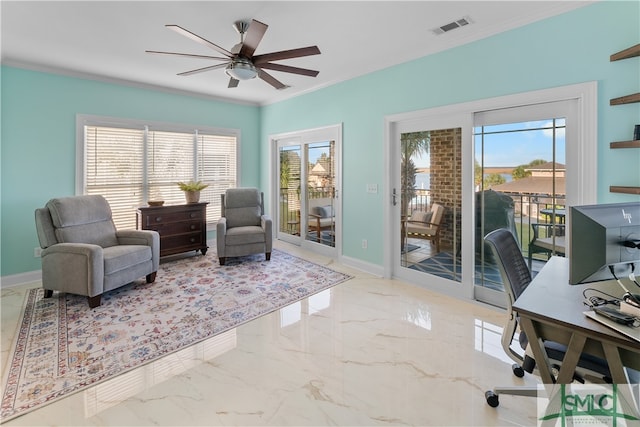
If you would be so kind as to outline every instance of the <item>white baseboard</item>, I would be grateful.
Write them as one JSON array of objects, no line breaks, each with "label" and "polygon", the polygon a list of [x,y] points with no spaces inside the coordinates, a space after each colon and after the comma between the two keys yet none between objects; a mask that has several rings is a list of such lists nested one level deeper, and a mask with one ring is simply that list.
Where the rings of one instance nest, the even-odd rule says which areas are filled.
[{"label": "white baseboard", "polygon": [[4,289],[14,287],[25,284],[42,281],[42,277],[41,270],[36,270],[38,271],[34,271],[0,277],[0,289]]},{"label": "white baseboard", "polygon": [[384,267],[357,259],[346,256],[340,257],[340,262],[345,265],[362,271],[373,275],[379,277],[384,277]]}]

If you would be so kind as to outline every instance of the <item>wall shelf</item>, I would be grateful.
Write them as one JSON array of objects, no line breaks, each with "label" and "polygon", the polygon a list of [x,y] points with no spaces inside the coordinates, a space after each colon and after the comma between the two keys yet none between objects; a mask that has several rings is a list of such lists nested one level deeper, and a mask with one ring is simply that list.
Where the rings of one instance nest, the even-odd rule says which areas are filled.
[{"label": "wall shelf", "polygon": [[[640,56],[640,44],[636,44],[636,45],[615,53],[610,56],[610,60],[611,62]],[[610,106],[640,102],[640,93],[636,93],[616,98],[610,99]],[[640,195],[640,186],[610,186],[610,192],[617,193]],[[619,141],[610,143],[610,149],[633,148],[640,148],[640,141],[636,140],[631,141]]]},{"label": "wall shelf", "polygon": [[616,53],[615,53],[610,56],[610,60],[611,62],[619,60],[626,59],[638,56],[640,56],[640,44],[631,47]]},{"label": "wall shelf", "polygon": [[614,98],[610,100],[610,104],[611,106],[615,105],[619,105],[633,103],[640,102],[640,93],[636,93],[634,94],[628,95],[616,98]]},{"label": "wall shelf", "polygon": [[633,140],[631,141],[625,141],[611,142],[610,144],[610,148],[612,149],[627,148],[640,148],[640,140]]},{"label": "wall shelf", "polygon": [[615,193],[633,194],[640,195],[640,187],[634,186],[610,186],[610,192]]}]

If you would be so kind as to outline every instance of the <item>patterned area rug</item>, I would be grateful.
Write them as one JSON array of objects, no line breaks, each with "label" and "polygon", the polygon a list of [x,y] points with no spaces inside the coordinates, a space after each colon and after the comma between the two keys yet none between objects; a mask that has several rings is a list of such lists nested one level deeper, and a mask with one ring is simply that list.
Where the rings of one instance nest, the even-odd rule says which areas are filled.
[{"label": "patterned area rug", "polygon": [[[428,258],[410,266],[409,268],[452,280],[460,280],[462,272],[461,258],[457,257],[454,261],[452,254],[445,252],[441,252],[434,256]],[[504,292],[504,288],[498,267],[494,263],[476,261],[475,266],[475,284]]]},{"label": "patterned area rug", "polygon": [[32,289],[28,293],[16,341],[4,379],[0,423],[73,393],[225,331],[345,281],[352,277],[274,249],[270,262],[264,261],[264,255],[227,259],[227,265],[220,267],[214,253],[161,264],[155,284],[147,284],[143,279],[103,295],[101,307],[90,310],[86,297],[54,293],[54,298],[43,299],[43,289]]}]

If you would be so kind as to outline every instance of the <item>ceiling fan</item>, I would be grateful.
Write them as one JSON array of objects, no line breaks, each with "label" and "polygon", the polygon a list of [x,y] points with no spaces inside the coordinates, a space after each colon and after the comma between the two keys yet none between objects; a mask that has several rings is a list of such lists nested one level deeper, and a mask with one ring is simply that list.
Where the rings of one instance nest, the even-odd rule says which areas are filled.
[{"label": "ceiling fan", "polygon": [[229,50],[223,48],[196,34],[177,25],[170,24],[166,27],[186,37],[212,49],[223,55],[223,57],[172,52],[155,51],[147,50],[147,53],[178,56],[219,61],[224,62],[213,65],[180,73],[177,75],[184,76],[224,68],[226,73],[230,78],[228,87],[233,88],[238,86],[240,80],[249,80],[258,77],[278,89],[284,89],[289,87],[267,73],[264,69],[279,71],[314,77],[318,75],[318,71],[279,64],[271,62],[281,60],[320,54],[318,46],[312,46],[257,55],[253,55],[269,26],[255,19],[250,22],[238,21],[233,25],[240,35],[240,42]]}]

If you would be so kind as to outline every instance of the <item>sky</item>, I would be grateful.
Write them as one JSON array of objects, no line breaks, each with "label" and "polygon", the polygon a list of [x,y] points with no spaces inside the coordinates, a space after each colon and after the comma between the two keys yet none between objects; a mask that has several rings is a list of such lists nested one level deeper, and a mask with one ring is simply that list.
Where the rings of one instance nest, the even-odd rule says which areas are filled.
[{"label": "sky", "polygon": [[[533,160],[542,159],[549,161],[554,160],[553,155],[554,140],[553,135],[553,121],[537,121],[504,125],[484,126],[484,166],[516,166],[528,164]],[[564,119],[556,119],[555,142],[556,162],[565,164],[565,124]],[[482,153],[482,137],[478,134],[483,128],[476,128],[475,144],[476,148],[476,159],[480,160]]]},{"label": "sky", "polygon": [[[484,164],[488,167],[514,167],[530,163],[532,160],[541,159],[553,161],[553,120],[543,120],[529,122],[484,126]],[[556,119],[556,162],[565,164],[565,119]],[[480,161],[482,154],[482,139],[480,135],[475,135],[476,160]],[[417,167],[429,167],[429,155],[413,158]],[[482,128],[478,127],[473,131],[477,134],[481,132]]]},{"label": "sky", "polygon": [[[489,167],[514,167],[527,164],[533,160],[540,159],[548,161],[553,161],[553,120],[542,120],[517,123],[484,126],[484,166]],[[556,162],[565,164],[565,119],[556,119]],[[315,144],[310,144],[309,160],[312,164],[316,162],[322,152],[328,153],[326,142]],[[478,135],[482,130],[481,126],[474,129],[475,136],[476,160],[480,161],[482,153],[482,137]],[[413,158],[417,167],[429,167],[429,155]]]}]

